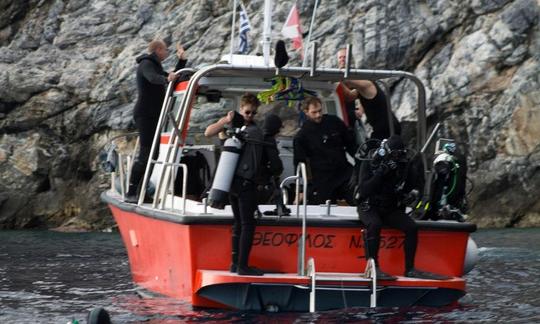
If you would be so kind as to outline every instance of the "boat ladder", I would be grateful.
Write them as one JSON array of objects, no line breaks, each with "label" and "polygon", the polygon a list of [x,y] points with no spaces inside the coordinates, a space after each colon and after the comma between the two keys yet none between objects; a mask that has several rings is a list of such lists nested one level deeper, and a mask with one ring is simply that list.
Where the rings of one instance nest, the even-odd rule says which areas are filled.
[{"label": "boat ladder", "polygon": [[[338,288],[317,286],[317,282],[325,281],[354,282],[371,282],[370,307],[377,307],[377,278],[374,259],[369,258],[366,265],[365,272],[360,274],[359,276],[351,276],[349,277],[340,275],[336,273],[317,273],[315,267],[315,261],[313,258],[309,258],[307,264],[307,276],[309,276],[311,280],[309,307],[310,312],[316,312],[316,290],[345,290],[342,288]],[[343,296],[345,304],[346,304],[345,296]]]}]

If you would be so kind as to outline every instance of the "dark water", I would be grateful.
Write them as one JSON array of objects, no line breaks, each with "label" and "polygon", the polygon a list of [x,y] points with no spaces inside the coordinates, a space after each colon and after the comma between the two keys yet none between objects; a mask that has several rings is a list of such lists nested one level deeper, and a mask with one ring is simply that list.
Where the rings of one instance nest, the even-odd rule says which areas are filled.
[{"label": "dark water", "polygon": [[0,231],[0,323],[67,323],[74,319],[84,324],[87,312],[96,307],[105,307],[110,313],[114,323],[187,323],[209,321],[283,323],[374,322],[378,323],[489,322],[540,323],[540,229],[480,230],[472,235],[480,248],[480,259],[475,269],[467,275],[469,292],[457,306],[438,308],[417,307],[411,308],[389,308],[372,311],[358,308],[310,314],[304,313],[266,314],[210,310],[193,310],[189,305],[167,298],[140,298],[131,282],[127,257],[119,235],[115,233],[61,233],[41,231]]}]

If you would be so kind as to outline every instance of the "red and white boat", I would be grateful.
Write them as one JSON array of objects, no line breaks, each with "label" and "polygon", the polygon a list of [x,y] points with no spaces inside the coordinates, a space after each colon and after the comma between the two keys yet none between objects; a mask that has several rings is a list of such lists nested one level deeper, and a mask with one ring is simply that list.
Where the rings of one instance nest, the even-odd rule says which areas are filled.
[{"label": "red and white boat", "polygon": [[[289,217],[264,216],[258,220],[250,264],[271,272],[259,277],[238,275],[227,271],[230,264],[232,212],[229,205],[223,210],[210,208],[205,202],[186,198],[187,165],[179,163],[183,155],[195,150],[211,157],[216,147],[210,145],[189,145],[188,127],[190,116],[199,96],[216,95],[233,104],[223,109],[233,109],[239,97],[246,91],[262,91],[270,86],[266,80],[276,74],[276,68],[251,65],[217,64],[195,71],[190,80],[169,87],[160,120],[160,155],[151,175],[147,174],[145,180],[151,179],[156,188],[153,203],[143,203],[143,193],[138,204],[123,203],[122,190],[112,189],[102,194],[102,199],[110,206],[126,247],[134,281],[145,289],[190,302],[193,306],[259,310],[305,311],[310,309],[323,310],[356,306],[403,306],[418,305],[441,306],[453,303],[466,293],[464,274],[474,258],[474,244],[468,236],[477,229],[474,224],[451,222],[417,221],[420,227],[415,266],[421,269],[453,277],[448,280],[426,280],[404,277],[403,233],[393,230],[383,230],[380,257],[382,270],[399,277],[396,281],[379,281],[371,275],[370,267],[365,258],[362,229],[354,206],[287,205],[294,213]],[[335,82],[344,79],[345,71],[336,69],[309,68],[285,68],[278,70],[281,76],[301,79],[304,87],[317,92],[323,101],[327,113],[345,116],[343,97],[335,89]],[[348,77],[355,79],[377,79],[396,76],[410,78],[418,85],[423,85],[414,75],[401,71],[348,70]],[[419,148],[425,145],[424,90],[419,87]],[[179,170],[183,171],[183,190],[178,194],[171,185]],[[172,112],[179,128],[174,128],[166,118]],[[285,164],[293,162],[283,147],[282,159]],[[261,205],[260,212],[275,210],[275,205]]]}]

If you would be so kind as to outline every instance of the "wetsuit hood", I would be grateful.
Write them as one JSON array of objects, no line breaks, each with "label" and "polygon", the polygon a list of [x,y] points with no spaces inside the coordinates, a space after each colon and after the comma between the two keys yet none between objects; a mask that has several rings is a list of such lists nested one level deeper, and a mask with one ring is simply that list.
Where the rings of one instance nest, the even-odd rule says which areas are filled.
[{"label": "wetsuit hood", "polygon": [[282,126],[282,121],[280,117],[274,114],[270,114],[266,116],[266,117],[263,124],[263,130],[265,135],[275,136],[278,132],[279,134],[280,129]]},{"label": "wetsuit hood", "polygon": [[161,63],[155,53],[150,53],[152,54],[143,54],[139,56],[136,58],[136,62],[139,64],[144,60],[150,60],[161,66]]},{"label": "wetsuit hood", "polygon": [[394,151],[395,150],[403,150],[405,147],[403,141],[400,136],[396,135],[393,135],[389,137],[387,141],[387,144],[390,150]]}]

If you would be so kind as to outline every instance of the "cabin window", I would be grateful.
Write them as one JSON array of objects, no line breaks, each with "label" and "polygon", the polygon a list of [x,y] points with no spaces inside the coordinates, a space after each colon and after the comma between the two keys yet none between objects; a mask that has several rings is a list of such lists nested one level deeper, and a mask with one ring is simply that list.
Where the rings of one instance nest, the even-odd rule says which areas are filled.
[{"label": "cabin window", "polygon": [[337,115],[337,113],[336,104],[334,100],[326,100],[325,103],[326,109],[326,113],[330,115]]}]

